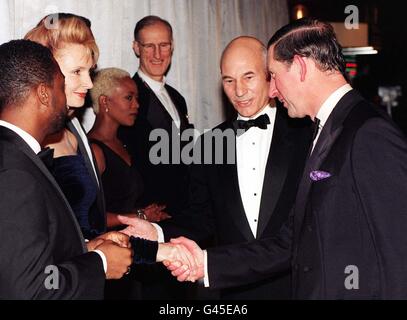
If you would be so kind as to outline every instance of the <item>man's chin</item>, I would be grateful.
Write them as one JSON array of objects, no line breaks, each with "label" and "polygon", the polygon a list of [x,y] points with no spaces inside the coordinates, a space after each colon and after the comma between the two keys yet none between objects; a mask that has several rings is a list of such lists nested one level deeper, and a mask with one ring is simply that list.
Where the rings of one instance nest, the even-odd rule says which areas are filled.
[{"label": "man's chin", "polygon": [[155,70],[150,73],[150,76],[156,78],[162,78],[164,76],[165,72],[166,71],[159,69],[161,70]]},{"label": "man's chin", "polygon": [[66,124],[67,118],[66,114],[59,116],[52,121],[52,126],[51,124],[49,135],[55,134],[59,132],[64,129]]},{"label": "man's chin", "polygon": [[287,108],[287,112],[290,118],[300,118],[300,117],[293,109],[289,107],[284,104],[284,107]]}]

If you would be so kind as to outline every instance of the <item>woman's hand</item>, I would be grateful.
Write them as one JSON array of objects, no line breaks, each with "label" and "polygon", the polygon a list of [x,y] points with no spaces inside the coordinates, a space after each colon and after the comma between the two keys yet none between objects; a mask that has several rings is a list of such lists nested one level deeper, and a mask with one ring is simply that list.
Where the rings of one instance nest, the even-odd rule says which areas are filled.
[{"label": "woman's hand", "polygon": [[166,207],[166,205],[159,205],[155,203],[153,203],[144,208],[144,213],[148,221],[153,222],[157,222],[171,218],[170,214],[169,216],[165,211],[163,211]]}]

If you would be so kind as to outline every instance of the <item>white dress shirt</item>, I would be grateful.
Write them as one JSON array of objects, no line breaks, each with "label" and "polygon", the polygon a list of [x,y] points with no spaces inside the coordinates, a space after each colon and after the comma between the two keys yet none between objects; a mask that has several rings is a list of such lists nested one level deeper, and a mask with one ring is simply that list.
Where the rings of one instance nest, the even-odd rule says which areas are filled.
[{"label": "white dress shirt", "polygon": [[[253,119],[263,114],[268,114],[271,123],[267,125],[267,129],[261,129],[257,127],[252,127],[243,134],[236,137],[236,153],[238,180],[240,194],[247,219],[254,237],[256,237],[263,185],[266,166],[273,134],[274,126],[276,115],[276,108],[273,108],[268,105],[261,112],[250,118]],[[237,120],[250,120],[240,115],[239,115]]]},{"label": "white dress shirt", "polygon": [[[236,138],[236,154],[238,178],[240,193],[248,222],[254,237],[256,237],[258,223],[264,178],[271,143],[274,129],[274,125],[276,117],[276,109],[268,105],[258,113],[250,118],[239,115],[237,120],[247,120],[256,118],[264,114],[268,114],[271,123],[267,125],[267,129],[261,129],[257,127],[252,127],[243,134]],[[207,253],[204,249],[204,268],[205,276],[203,280],[205,287],[209,287],[209,282],[207,268]],[[153,226],[157,229],[158,237],[158,242],[164,242],[164,236],[162,228],[158,225],[153,223]]]},{"label": "white dress shirt", "polygon": [[139,69],[137,72],[141,79],[147,83],[147,84],[155,94],[170,115],[176,126],[180,129],[180,124],[181,122],[179,114],[165,87],[165,83],[166,79],[164,75],[162,82],[154,80],[149,77]]},{"label": "white dress shirt", "polygon": [[325,124],[333,110],[339,101],[345,94],[351,90],[352,90],[352,88],[349,84],[345,84],[333,92],[325,101],[322,105],[318,112],[316,116],[320,121],[319,127],[320,127],[317,135],[313,142],[313,145],[312,152],[314,148],[322,130]]},{"label": "white dress shirt", "polygon": [[37,154],[41,151],[41,147],[38,141],[28,133],[22,129],[10,123],[3,120],[0,120],[0,126],[6,127],[14,132],[24,140],[30,147],[34,152],[36,154]]},{"label": "white dress shirt", "polygon": [[[271,123],[267,125],[267,129],[261,129],[257,127],[252,127],[243,134],[237,137],[236,142],[236,153],[239,189],[248,222],[254,237],[256,237],[258,224],[264,177],[273,134],[276,115],[276,109],[268,105],[261,111],[250,118],[243,117],[239,115],[237,120],[247,120],[256,118],[263,114],[268,114]],[[207,251],[204,249],[204,277],[203,281],[205,287],[209,287],[209,280],[207,267]]]}]

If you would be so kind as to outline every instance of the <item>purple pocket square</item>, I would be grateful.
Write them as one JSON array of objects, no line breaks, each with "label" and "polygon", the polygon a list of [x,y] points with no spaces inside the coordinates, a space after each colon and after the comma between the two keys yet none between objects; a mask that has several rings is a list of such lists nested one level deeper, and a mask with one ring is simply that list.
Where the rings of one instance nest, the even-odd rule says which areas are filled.
[{"label": "purple pocket square", "polygon": [[310,172],[310,177],[312,181],[319,181],[331,177],[331,174],[328,172],[316,170]]}]

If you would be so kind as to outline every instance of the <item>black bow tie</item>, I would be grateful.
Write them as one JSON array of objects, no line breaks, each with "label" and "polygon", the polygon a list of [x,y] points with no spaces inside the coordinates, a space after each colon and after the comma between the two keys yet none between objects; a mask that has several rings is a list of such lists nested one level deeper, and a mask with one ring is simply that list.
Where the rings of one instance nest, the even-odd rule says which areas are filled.
[{"label": "black bow tie", "polygon": [[317,136],[320,129],[320,119],[316,118],[315,117],[313,124],[312,123],[312,128],[313,132],[312,141],[314,141]]},{"label": "black bow tie", "polygon": [[37,154],[47,168],[51,168],[53,164],[53,161],[54,149],[51,149],[48,147],[42,150]]},{"label": "black bow tie", "polygon": [[261,129],[267,129],[267,125],[270,124],[270,120],[267,114],[264,114],[254,119],[246,120],[236,120],[234,121],[234,125],[235,129],[243,129],[246,131],[250,129],[252,127],[257,127]]}]

